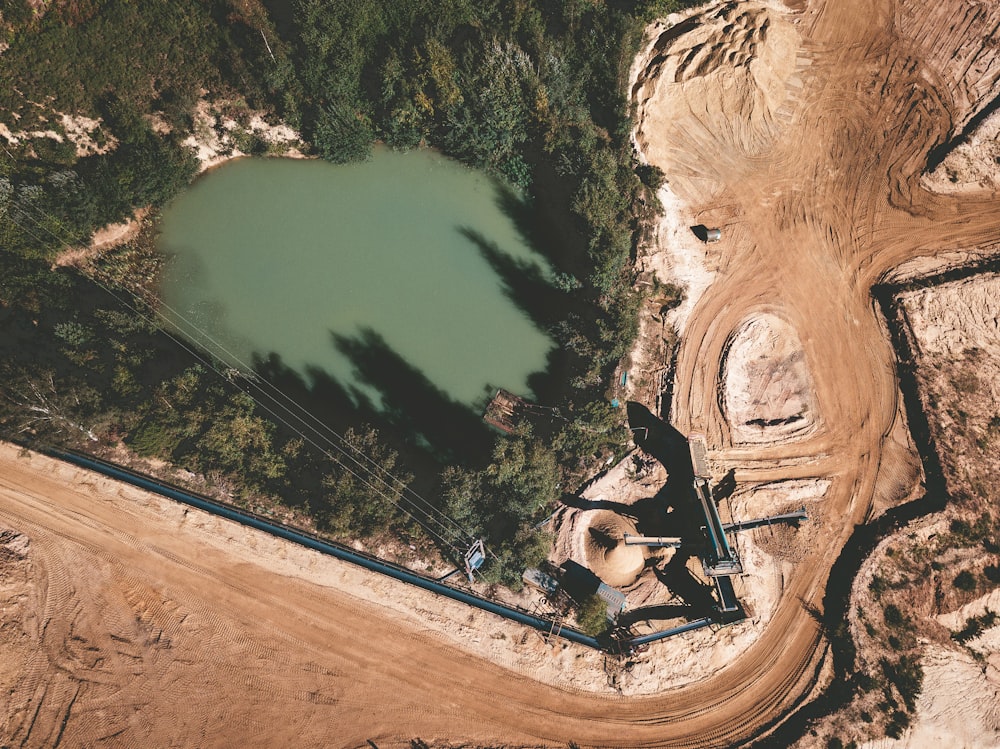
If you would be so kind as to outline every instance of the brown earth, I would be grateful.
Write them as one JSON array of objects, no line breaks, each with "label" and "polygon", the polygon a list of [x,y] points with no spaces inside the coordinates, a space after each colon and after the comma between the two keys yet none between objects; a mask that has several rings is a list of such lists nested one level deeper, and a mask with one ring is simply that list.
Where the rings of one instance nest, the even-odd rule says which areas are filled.
[{"label": "brown earth", "polygon": [[[21,746],[248,745],[406,746],[415,737],[477,744],[618,746],[727,746],[744,740],[782,718],[818,681],[827,648],[816,620],[830,566],[854,525],[908,492],[918,469],[901,414],[892,347],[868,291],[900,264],[955,251],[992,252],[1000,242],[1000,204],[992,194],[939,195],[926,190],[920,178],[930,150],[952,138],[985,105],[1000,78],[1000,6],[966,0],[817,0],[784,5],[755,2],[716,3],[652,28],[649,45],[636,62],[630,95],[637,107],[636,141],[645,159],[660,167],[694,223],[724,227],[723,241],[706,248],[705,261],[714,278],[690,305],[676,365],[672,420],[679,430],[706,434],[713,463],[735,468],[739,484],[803,480],[830,481],[810,531],[814,544],[799,561],[763,634],[726,667],[703,681],[647,698],[616,699],[553,688],[453,648],[409,617],[282,572],[249,551],[211,543],[211,533],[183,533],[128,505],[7,457],[0,472],[0,522],[27,538],[27,552],[4,557],[5,575],[3,686],[13,684],[0,735]],[[808,384],[808,430],[764,432],[747,441],[727,422],[725,372],[730,341],[752,321],[767,314],[793,329],[802,351],[772,361],[794,361]]]},{"label": "brown earth", "polygon": [[[1000,589],[995,571],[1000,561],[1000,511],[994,492],[1000,478],[1000,274],[983,273],[935,286],[907,290],[897,297],[913,350],[917,384],[949,496],[946,509],[917,519],[884,539],[863,564],[853,584],[848,622],[858,653],[858,672],[874,677],[870,686],[855,691],[850,704],[814,724],[794,749],[823,749],[831,737],[855,742],[864,749],[919,749],[930,746],[992,749],[1000,744],[1000,626],[983,617],[988,610],[1000,614]],[[882,664],[904,657],[919,659],[925,677],[912,709],[886,703],[890,693]],[[909,713],[909,724],[885,737],[892,717],[898,709]],[[961,572],[972,575],[968,585],[955,586]],[[898,616],[890,622],[888,609],[895,606]],[[975,629],[969,629],[973,617],[980,617]]]}]

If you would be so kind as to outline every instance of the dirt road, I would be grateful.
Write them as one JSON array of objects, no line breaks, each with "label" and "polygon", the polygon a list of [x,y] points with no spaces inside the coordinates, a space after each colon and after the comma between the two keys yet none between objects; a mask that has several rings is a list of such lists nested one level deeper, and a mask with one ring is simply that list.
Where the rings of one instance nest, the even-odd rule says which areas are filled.
[{"label": "dirt road", "polygon": [[[248,745],[406,746],[411,738],[496,745],[727,746],[742,740],[789,710],[814,682],[825,648],[810,608],[820,608],[830,566],[852,528],[911,475],[915,459],[901,437],[893,351],[868,291],[886,272],[917,256],[1000,243],[1000,203],[991,196],[943,197],[925,191],[918,180],[930,151],[956,133],[984,106],[1000,75],[996,44],[1000,7],[968,0],[835,0],[791,3],[792,9],[752,2],[710,6],[673,29],[662,28],[637,68],[638,143],[702,224],[725,227],[709,258],[718,275],[692,310],[679,355],[672,418],[679,430],[705,432],[714,458],[737,469],[737,479],[829,478],[819,544],[799,567],[764,635],[728,668],[704,682],[650,698],[618,700],[554,689],[446,646],[410,619],[396,622],[383,610],[325,586],[275,571],[271,562],[166,518],[152,501],[123,500],[62,473],[40,457],[19,461],[8,449],[0,455],[0,524],[28,537],[28,552],[3,556],[5,595],[0,686],[13,691],[0,725],[3,740],[21,746]],[[725,413],[722,374],[729,341],[748,320],[765,313],[782,319],[797,333],[814,388],[812,427],[794,439],[738,443]]]},{"label": "dirt road", "polygon": [[[39,455],[27,455],[0,443],[0,529],[15,529],[16,536],[0,533],[2,622],[0,689],[11,698],[0,717],[0,737],[16,746],[366,746],[369,739],[381,747],[408,746],[411,739],[540,745],[575,740],[583,744],[662,745],[666,721],[703,716],[711,705],[708,693],[695,689],[663,704],[657,699],[629,702],[541,686],[526,674],[503,669],[447,646],[434,633],[421,631],[418,617],[406,618],[338,591],[336,571],[319,578],[285,569],[264,536],[219,519],[207,525],[204,514]],[[747,709],[749,693],[733,688],[726,697],[739,712]],[[706,746],[724,743],[711,731],[698,737]],[[402,584],[389,583],[385,596],[402,594]],[[324,560],[326,570],[344,567],[335,560]]]}]

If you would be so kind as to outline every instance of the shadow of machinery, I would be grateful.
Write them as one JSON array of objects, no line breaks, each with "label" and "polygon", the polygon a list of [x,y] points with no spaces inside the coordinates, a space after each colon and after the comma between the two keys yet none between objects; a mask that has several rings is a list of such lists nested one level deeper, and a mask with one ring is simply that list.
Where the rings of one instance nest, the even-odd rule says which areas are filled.
[{"label": "shadow of machinery", "polygon": [[658,580],[674,595],[683,601],[687,608],[688,613],[694,615],[694,618],[711,615],[716,606],[716,600],[714,596],[713,587],[701,581],[688,569],[687,562],[693,555],[683,550],[678,550],[667,564],[653,568],[654,573]]},{"label": "shadow of machinery", "polygon": [[629,627],[640,621],[653,620],[668,620],[680,618],[691,620],[703,617],[706,613],[697,611],[687,604],[662,604],[627,610],[619,615],[617,622],[619,626]]},{"label": "shadow of machinery", "polygon": [[643,513],[638,528],[643,535],[665,535],[678,536],[693,543],[703,543],[701,528],[703,516],[691,497],[691,487],[695,476],[686,436],[656,416],[644,406],[635,402],[628,402],[626,406],[628,420],[636,445],[660,462],[667,471],[667,480],[657,493],[649,502],[649,510]]},{"label": "shadow of machinery", "polygon": [[690,455],[687,438],[673,426],[659,418],[640,403],[631,401],[626,404],[627,419],[634,436],[633,439],[640,448],[660,462],[666,469],[669,476],[690,485],[694,478],[694,471]]},{"label": "shadow of machinery", "polygon": [[690,229],[696,238],[702,242],[707,242],[709,229],[704,225],[700,224],[695,226],[691,226]]},{"label": "shadow of machinery", "polygon": [[730,497],[734,494],[737,487],[737,483],[735,477],[735,469],[730,469],[717,484],[712,487],[712,493],[713,499],[717,502],[721,501]]}]

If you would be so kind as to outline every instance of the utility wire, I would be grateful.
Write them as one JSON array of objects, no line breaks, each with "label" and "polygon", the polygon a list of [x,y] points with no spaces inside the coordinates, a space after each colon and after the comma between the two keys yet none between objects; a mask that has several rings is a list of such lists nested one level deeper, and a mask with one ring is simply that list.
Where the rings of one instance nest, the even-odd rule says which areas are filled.
[{"label": "utility wire", "polygon": [[[396,506],[425,530],[445,547],[464,553],[465,548],[456,544],[454,540],[449,541],[442,537],[442,532],[454,539],[457,535],[455,531],[449,528],[432,516],[424,511],[425,519],[429,522],[435,522],[440,530],[437,531],[395,502],[380,489],[343,462],[294,425],[290,423],[272,408],[251,394],[247,393],[262,409],[321,453],[327,456],[337,465],[360,481],[368,488],[391,504]],[[132,311],[152,327],[158,328],[182,348],[225,380],[229,380],[225,373],[177,337],[165,329],[134,306],[122,298],[97,278],[91,278],[97,285],[121,304]],[[328,438],[324,438],[314,427],[311,431],[328,443],[343,456],[349,459],[368,474],[368,477],[373,479],[378,478],[370,470],[366,470],[362,465],[345,450]],[[15,206],[22,216],[31,221],[35,226],[51,236],[57,241],[66,244],[65,240],[55,234],[36,219],[23,210],[22,206]],[[11,220],[43,246],[44,243],[38,235],[12,216],[10,216]],[[404,483],[383,468],[383,472],[390,476],[400,485],[405,487]],[[58,224],[58,220],[35,206],[30,207],[53,219]],[[262,392],[260,387],[249,378],[243,375],[246,380],[255,386],[258,392]],[[156,314],[170,324],[172,321],[161,313]],[[297,416],[285,406],[283,410],[291,416]],[[381,483],[391,489],[395,489],[383,479],[380,479]],[[272,396],[271,400],[276,407],[282,407]],[[349,446],[358,454],[365,455],[359,449]],[[190,327],[200,331],[198,327],[185,320]],[[297,420],[305,426],[301,417],[298,415]],[[370,462],[376,465],[368,456],[363,456]],[[287,395],[283,397],[294,403]],[[308,413],[305,409],[299,406],[302,411]],[[128,293],[134,297],[136,296],[130,292]],[[344,438],[337,435],[342,441]],[[464,543],[467,539],[461,539]],[[413,509],[417,509],[414,505]]]},{"label": "utility wire", "polygon": [[[156,304],[170,312],[174,319],[166,315],[161,315],[164,319],[178,327],[178,322],[185,324],[199,336],[208,341],[238,365],[242,375],[256,387],[261,390],[261,385],[279,396],[285,402],[288,412],[323,439],[333,445],[333,441],[321,432],[326,432],[348,447],[356,455],[361,457],[371,468],[365,468],[354,456],[348,455],[359,468],[370,471],[373,469],[380,474],[390,477],[392,484],[379,476],[379,480],[391,489],[401,491],[417,501],[428,511],[435,513],[452,525],[457,532],[466,535],[470,540],[476,538],[473,534],[423,497],[383,466],[362,451],[352,445],[345,438],[282,390],[267,379],[256,374],[251,366],[204,330],[197,326],[159,297]],[[292,414],[292,407],[298,412]],[[313,425],[306,423],[307,418]]]},{"label": "utility wire", "polygon": [[[267,394],[274,404],[335,449],[360,469],[392,491],[398,491],[408,496],[411,506],[417,508],[438,525],[444,532],[462,539],[467,546],[477,536],[420,495],[408,485],[362,451],[349,443],[346,439],[271,382],[256,375],[251,366],[204,330],[160,299],[156,299],[157,303],[170,311],[176,319],[172,320],[154,305],[153,312],[166,322],[179,328],[178,321],[182,322],[233,360],[239,364],[242,376],[264,396],[260,382],[283,400],[283,404],[272,394]],[[68,244],[65,238],[58,236],[47,227],[25,212],[21,206],[16,206],[21,213],[58,242]],[[28,205],[37,213],[52,220],[68,237],[70,233],[59,219],[36,205]],[[93,280],[121,303],[126,304],[119,296],[98,280]],[[371,468],[365,468],[354,455],[360,456],[379,473],[374,473]],[[333,435],[338,442],[331,440],[323,431]],[[12,154],[4,148],[8,156],[17,163]],[[496,555],[487,548],[487,553],[495,559]],[[124,288],[127,293],[138,299],[137,295]],[[391,484],[382,477],[387,476],[392,480]],[[42,244],[38,237],[32,232],[32,236]],[[283,418],[282,423],[292,428]],[[340,446],[345,444],[350,452]],[[213,367],[220,376],[225,376]],[[301,434],[301,430],[295,429],[296,433]],[[171,334],[172,339],[180,343]],[[303,415],[311,422],[311,426]]]}]

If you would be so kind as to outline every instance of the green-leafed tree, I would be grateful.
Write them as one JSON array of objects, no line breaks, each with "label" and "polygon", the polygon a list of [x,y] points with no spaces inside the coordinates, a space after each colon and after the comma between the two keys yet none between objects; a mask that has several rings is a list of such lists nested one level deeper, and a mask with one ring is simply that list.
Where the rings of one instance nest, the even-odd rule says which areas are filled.
[{"label": "green-leafed tree", "polygon": [[349,428],[344,435],[344,450],[330,451],[330,458],[336,462],[328,471],[323,480],[324,497],[318,519],[326,529],[340,536],[366,536],[391,530],[414,532],[408,514],[409,510],[405,497],[405,489],[412,480],[412,475],[400,467],[398,454],[384,445],[375,429],[368,427],[358,431]]},{"label": "green-leafed tree", "polygon": [[608,629],[607,610],[607,604],[595,594],[591,594],[584,599],[579,605],[576,612],[577,624],[584,633],[593,636],[597,636],[603,633]]}]

